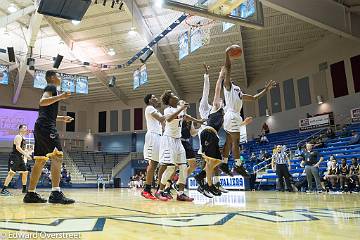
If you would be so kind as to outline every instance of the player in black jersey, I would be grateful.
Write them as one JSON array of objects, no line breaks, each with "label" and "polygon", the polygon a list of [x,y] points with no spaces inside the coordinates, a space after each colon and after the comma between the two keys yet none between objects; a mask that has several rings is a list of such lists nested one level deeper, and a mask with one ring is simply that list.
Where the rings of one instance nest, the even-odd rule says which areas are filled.
[{"label": "player in black jersey", "polygon": [[340,186],[340,190],[344,192],[344,191],[348,190],[348,184],[349,166],[348,166],[345,158],[344,157],[341,161],[341,165],[339,167],[339,176]]},{"label": "player in black jersey", "polygon": [[337,161],[334,157],[331,161],[331,165],[328,168],[326,174],[325,172],[324,180],[325,180],[330,183],[331,189],[332,190],[334,190],[338,181],[339,169],[337,163]]},{"label": "player in black jersey", "polygon": [[73,118],[66,116],[58,116],[58,107],[59,101],[64,100],[69,98],[71,94],[67,92],[58,94],[57,90],[57,86],[60,86],[61,81],[56,72],[52,71],[46,71],[46,77],[47,85],[41,98],[39,104],[39,113],[38,118],[35,124],[34,133],[35,142],[34,157],[35,163],[31,173],[29,188],[28,192],[23,199],[24,203],[44,203],[48,201],[41,197],[35,190],[41,174],[42,169],[47,160],[51,160],[52,191],[49,197],[49,203],[70,204],[76,202],[73,200],[65,197],[61,191],[59,186],[61,174],[61,168],[63,156],[62,148],[60,142],[59,135],[56,128],[56,121],[62,121],[66,123],[73,121]]},{"label": "player in black jersey", "polygon": [[26,194],[26,190],[27,178],[28,172],[24,161],[24,157],[28,159],[32,158],[31,157],[28,152],[25,151],[25,141],[24,137],[27,133],[27,126],[23,124],[19,126],[19,131],[18,135],[15,136],[13,143],[13,149],[11,153],[10,153],[8,165],[8,174],[4,182],[4,185],[0,193],[1,195],[5,195],[6,196],[11,195],[7,188],[13,177],[15,176],[16,172],[18,172],[22,174],[22,183],[23,187],[22,192]]},{"label": "player in black jersey", "polygon": [[[215,168],[222,163],[222,156],[220,150],[218,133],[222,126],[224,121],[224,115],[223,102],[221,98],[221,94],[222,82],[228,73],[226,72],[223,66],[216,84],[214,97],[212,106],[211,111],[208,117],[207,121],[207,125],[200,134],[200,139],[203,159],[206,161],[205,167],[199,174],[194,177],[199,185],[198,191],[202,193],[207,197],[213,197],[213,195],[217,196],[221,195],[221,191],[213,185],[213,180],[212,180]],[[248,125],[252,120],[252,118],[248,118],[243,121],[242,125]],[[207,185],[204,181],[205,175],[207,180]]]},{"label": "player in black jersey", "polygon": [[352,163],[350,167],[350,176],[349,180],[354,183],[355,183],[355,191],[360,191],[359,183],[360,175],[360,166],[356,157],[352,158]]}]

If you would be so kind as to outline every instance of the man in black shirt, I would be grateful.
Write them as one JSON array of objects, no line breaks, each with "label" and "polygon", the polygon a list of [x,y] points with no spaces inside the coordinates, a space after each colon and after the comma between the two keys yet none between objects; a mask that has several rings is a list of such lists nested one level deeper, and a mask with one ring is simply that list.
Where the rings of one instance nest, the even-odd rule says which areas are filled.
[{"label": "man in black shirt", "polygon": [[23,199],[24,203],[44,203],[48,201],[35,192],[35,189],[41,175],[43,167],[49,158],[51,161],[52,191],[49,197],[49,203],[70,204],[76,202],[73,200],[65,197],[61,191],[59,186],[61,174],[61,167],[63,155],[62,148],[60,142],[59,135],[56,128],[56,121],[62,121],[69,124],[73,119],[68,116],[58,116],[58,102],[70,98],[70,93],[65,92],[59,95],[57,92],[57,86],[60,86],[61,81],[56,72],[52,71],[46,71],[46,77],[47,85],[41,98],[39,104],[39,113],[38,118],[35,124],[34,133],[35,142],[34,157],[35,163],[31,174],[29,188],[28,192]]},{"label": "man in black shirt", "polygon": [[301,155],[303,159],[301,163],[301,167],[305,167],[305,171],[307,179],[308,185],[308,189],[307,193],[312,191],[312,181],[313,177],[315,178],[316,186],[318,193],[322,192],[321,181],[320,182],[319,170],[319,166],[322,161],[323,161],[323,157],[319,155],[318,151],[313,151],[313,145],[309,143],[307,143],[305,152],[301,154]]}]

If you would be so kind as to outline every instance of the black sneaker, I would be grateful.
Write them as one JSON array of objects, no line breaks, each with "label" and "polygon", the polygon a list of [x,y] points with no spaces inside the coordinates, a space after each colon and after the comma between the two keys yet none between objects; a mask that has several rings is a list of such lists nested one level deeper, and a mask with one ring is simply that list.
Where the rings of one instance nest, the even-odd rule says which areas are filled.
[{"label": "black sneaker", "polygon": [[215,196],[221,196],[221,194],[222,194],[220,190],[218,190],[213,184],[212,186],[208,186],[209,192]]},{"label": "black sneaker", "polygon": [[199,175],[195,175],[194,177],[196,181],[199,186],[204,187],[205,184],[204,179],[202,179]]},{"label": "black sneaker", "polygon": [[0,195],[5,196],[11,196],[12,195],[7,189],[3,189],[0,193]]},{"label": "black sneaker", "polygon": [[250,176],[249,175],[246,170],[242,165],[239,166],[235,165],[234,167],[234,171],[238,173],[240,175],[246,178]]},{"label": "black sneaker", "polygon": [[215,186],[220,192],[224,193],[228,193],[229,191],[221,186],[220,182],[217,182],[215,185]]},{"label": "black sneaker", "polygon": [[41,197],[38,193],[34,192],[27,192],[24,197],[23,202],[26,203],[46,203],[47,201],[47,200]]},{"label": "black sneaker", "polygon": [[70,204],[75,203],[75,200],[68,198],[65,197],[63,193],[64,192],[58,191],[52,191],[49,197],[49,203],[53,203],[66,204]]},{"label": "black sneaker", "polygon": [[171,184],[171,188],[175,190],[177,192],[179,192],[179,186],[175,183],[177,182],[175,182]]},{"label": "black sneaker", "polygon": [[233,175],[228,166],[229,165],[225,163],[221,163],[218,167],[222,172],[232,177]]},{"label": "black sneaker", "polygon": [[22,191],[22,193],[27,193],[27,192],[26,188],[23,188]]},{"label": "black sneaker", "polygon": [[208,186],[206,185],[204,186],[198,186],[197,191],[202,194],[206,197],[211,198],[213,198],[213,196],[205,186]]}]

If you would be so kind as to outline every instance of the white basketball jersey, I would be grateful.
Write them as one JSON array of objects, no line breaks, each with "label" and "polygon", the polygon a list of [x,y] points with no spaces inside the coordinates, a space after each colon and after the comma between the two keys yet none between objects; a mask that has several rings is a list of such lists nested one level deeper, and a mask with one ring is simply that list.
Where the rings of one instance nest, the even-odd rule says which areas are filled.
[{"label": "white basketball jersey", "polygon": [[231,87],[230,91],[227,91],[225,87],[224,88],[224,95],[226,106],[226,110],[238,113],[240,113],[243,104],[242,97],[243,94],[239,86],[232,84]]},{"label": "white basketball jersey", "polygon": [[150,132],[155,133],[161,135],[162,131],[162,126],[160,122],[152,116],[152,113],[156,112],[162,116],[160,112],[152,106],[150,105],[146,107],[145,111],[145,115],[147,126],[147,131]]},{"label": "white basketball jersey", "polygon": [[[164,134],[165,136],[169,136],[175,138],[179,138],[181,137],[182,121],[183,123],[184,114],[183,110],[177,117],[170,122],[166,121]],[[167,117],[178,111],[178,108],[168,107],[164,110],[164,114],[166,118]]]}]

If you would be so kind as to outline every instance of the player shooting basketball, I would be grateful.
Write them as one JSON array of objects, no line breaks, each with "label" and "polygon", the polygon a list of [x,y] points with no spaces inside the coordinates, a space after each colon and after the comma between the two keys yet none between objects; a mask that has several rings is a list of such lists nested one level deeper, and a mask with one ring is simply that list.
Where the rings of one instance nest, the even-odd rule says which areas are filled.
[{"label": "player shooting basketball", "polygon": [[224,163],[227,163],[229,155],[231,148],[233,156],[235,160],[235,165],[234,170],[239,174],[244,176],[248,176],[248,175],[240,160],[240,152],[239,148],[241,132],[244,132],[244,126],[242,126],[242,118],[240,114],[243,105],[243,101],[255,101],[265,94],[271,89],[276,86],[276,82],[271,80],[266,84],[264,89],[259,93],[255,95],[249,95],[242,92],[239,86],[235,85],[231,80],[230,76],[231,70],[231,58],[238,58],[242,55],[242,51],[240,46],[236,45],[231,45],[226,51],[227,53],[225,63],[225,68],[226,72],[223,86],[224,90],[224,95],[226,106],[226,110],[224,118],[224,129],[226,132],[226,141],[223,150]]}]

